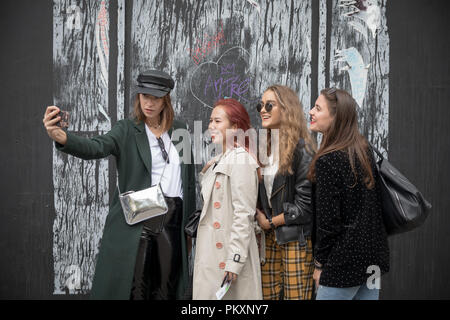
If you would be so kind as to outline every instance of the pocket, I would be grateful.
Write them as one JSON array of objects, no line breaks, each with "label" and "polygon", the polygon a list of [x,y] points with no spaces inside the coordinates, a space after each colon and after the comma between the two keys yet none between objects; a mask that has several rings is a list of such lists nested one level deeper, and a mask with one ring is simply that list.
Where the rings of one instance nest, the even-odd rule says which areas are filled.
[{"label": "pocket", "polygon": [[162,215],[143,221],[143,227],[146,231],[152,235],[158,235],[162,232],[167,213]]},{"label": "pocket", "polygon": [[285,244],[289,242],[299,242],[300,232],[301,225],[283,225],[281,226],[280,226],[275,229],[276,239],[277,243],[281,245],[281,244]]},{"label": "pocket", "polygon": [[182,205],[179,204],[175,199],[171,198],[166,198],[166,201],[168,206],[168,210],[165,216],[165,221],[164,219],[163,225],[169,227],[181,227],[182,217],[183,214],[182,209]]}]

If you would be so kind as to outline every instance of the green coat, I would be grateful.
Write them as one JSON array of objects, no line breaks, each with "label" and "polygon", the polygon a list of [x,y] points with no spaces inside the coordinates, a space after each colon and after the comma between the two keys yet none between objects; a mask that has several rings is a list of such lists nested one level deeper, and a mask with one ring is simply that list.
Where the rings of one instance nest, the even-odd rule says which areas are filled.
[{"label": "green coat", "polygon": [[[151,154],[144,122],[137,124],[134,120],[127,119],[118,121],[108,133],[90,139],[67,132],[67,141],[64,146],[56,143],[56,148],[61,151],[86,160],[103,158],[111,155],[115,155],[119,179],[120,190],[141,190],[151,186]],[[142,223],[131,226],[126,223],[118,196],[118,192],[116,188],[105,225],[98,256],[91,294],[91,299],[129,299],[130,297],[136,257],[142,230]],[[183,217],[181,229],[182,249],[182,262],[177,290],[177,299],[182,297],[188,285],[188,267],[187,246],[184,231],[184,227],[195,208],[195,170],[191,151],[191,164],[181,164],[181,173],[183,192]],[[186,125],[179,121],[174,120],[172,129],[168,130],[170,136],[173,129],[186,128]],[[180,149],[180,158],[182,154]]]}]

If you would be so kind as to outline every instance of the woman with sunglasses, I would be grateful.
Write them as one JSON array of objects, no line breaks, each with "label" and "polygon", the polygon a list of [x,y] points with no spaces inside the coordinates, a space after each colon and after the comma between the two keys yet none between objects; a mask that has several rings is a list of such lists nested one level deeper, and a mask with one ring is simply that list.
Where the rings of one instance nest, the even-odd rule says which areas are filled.
[{"label": "woman with sunglasses", "polygon": [[[261,266],[262,278],[262,284],[264,299],[273,300],[284,299],[288,300],[311,299],[313,291],[313,261],[311,237],[312,227],[311,185],[306,176],[315,149],[315,145],[308,131],[302,106],[296,93],[290,88],[280,85],[272,85],[265,91],[257,108],[262,120],[262,127],[269,130],[267,147],[269,157],[268,165],[260,159],[265,166],[262,171],[263,177],[259,185],[259,206],[256,217],[260,226],[265,232],[265,236],[262,240],[265,245],[265,263]],[[271,145],[272,137],[275,133],[275,129],[278,133],[278,148]]]},{"label": "woman with sunglasses", "polygon": [[222,152],[207,163],[200,174],[201,191],[204,203],[198,226],[193,281],[193,300],[217,300],[216,293],[226,283],[231,281],[231,286],[228,291],[223,297],[224,300],[255,300],[262,299],[259,255],[254,228],[254,217],[257,199],[258,178],[257,171],[258,165],[256,159],[249,153],[250,137],[245,138],[245,134],[250,128],[250,118],[245,108],[236,99],[223,99],[216,102],[210,118],[209,131],[213,142]]},{"label": "woman with sunglasses", "polygon": [[324,134],[321,145],[311,164],[308,176],[314,183],[314,204],[316,220],[316,237],[314,255],[315,270],[314,277],[318,290],[316,300],[342,300],[353,299],[376,300],[379,296],[379,276],[389,270],[389,251],[386,231],[382,219],[380,191],[373,153],[367,141],[359,132],[357,118],[357,102],[345,91],[333,88],[322,90],[310,113],[311,119],[310,130]]},{"label": "woman with sunglasses", "polygon": [[[55,106],[47,107],[43,121],[49,135],[54,141],[58,150],[83,159],[99,159],[112,155],[116,158],[119,188],[115,192],[106,221],[97,262],[91,293],[91,299],[117,299],[150,300],[173,299],[182,297],[188,285],[187,245],[184,235],[184,226],[195,207],[195,174],[192,158],[190,163],[183,163],[171,139],[171,132],[177,129],[186,129],[186,125],[174,119],[174,111],[171,104],[170,93],[174,86],[174,81],[166,72],[151,70],[138,75],[134,108],[134,119],[119,120],[108,133],[89,139],[62,130],[57,125],[59,108]],[[120,188],[121,193],[132,190],[137,191],[145,189],[157,183],[161,185],[168,207],[168,213],[133,225],[127,225],[118,196]]]}]

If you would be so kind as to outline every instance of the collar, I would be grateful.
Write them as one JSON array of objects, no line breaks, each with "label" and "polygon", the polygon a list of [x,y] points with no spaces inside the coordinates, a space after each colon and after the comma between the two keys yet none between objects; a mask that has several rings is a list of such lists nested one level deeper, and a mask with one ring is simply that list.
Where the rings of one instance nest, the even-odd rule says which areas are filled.
[{"label": "collar", "polygon": [[[136,133],[146,133],[145,126],[145,122],[143,121],[138,122],[140,123],[136,123],[136,120],[133,120],[134,127],[135,127],[138,132]],[[176,124],[178,123],[174,120],[171,128],[167,131],[170,137],[172,137],[171,136],[173,129],[183,128],[180,126]]]}]

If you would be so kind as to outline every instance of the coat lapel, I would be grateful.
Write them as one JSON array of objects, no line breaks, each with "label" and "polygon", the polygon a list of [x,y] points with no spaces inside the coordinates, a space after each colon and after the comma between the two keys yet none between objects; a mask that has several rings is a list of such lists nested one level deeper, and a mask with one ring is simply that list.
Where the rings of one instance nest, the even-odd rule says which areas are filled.
[{"label": "coat lapel", "polygon": [[142,160],[145,166],[149,173],[150,177],[152,172],[151,167],[152,160],[151,159],[151,155],[149,143],[147,135],[145,129],[145,123],[143,122],[138,123],[140,124],[135,124],[135,127],[137,130],[135,134],[137,147]]}]

